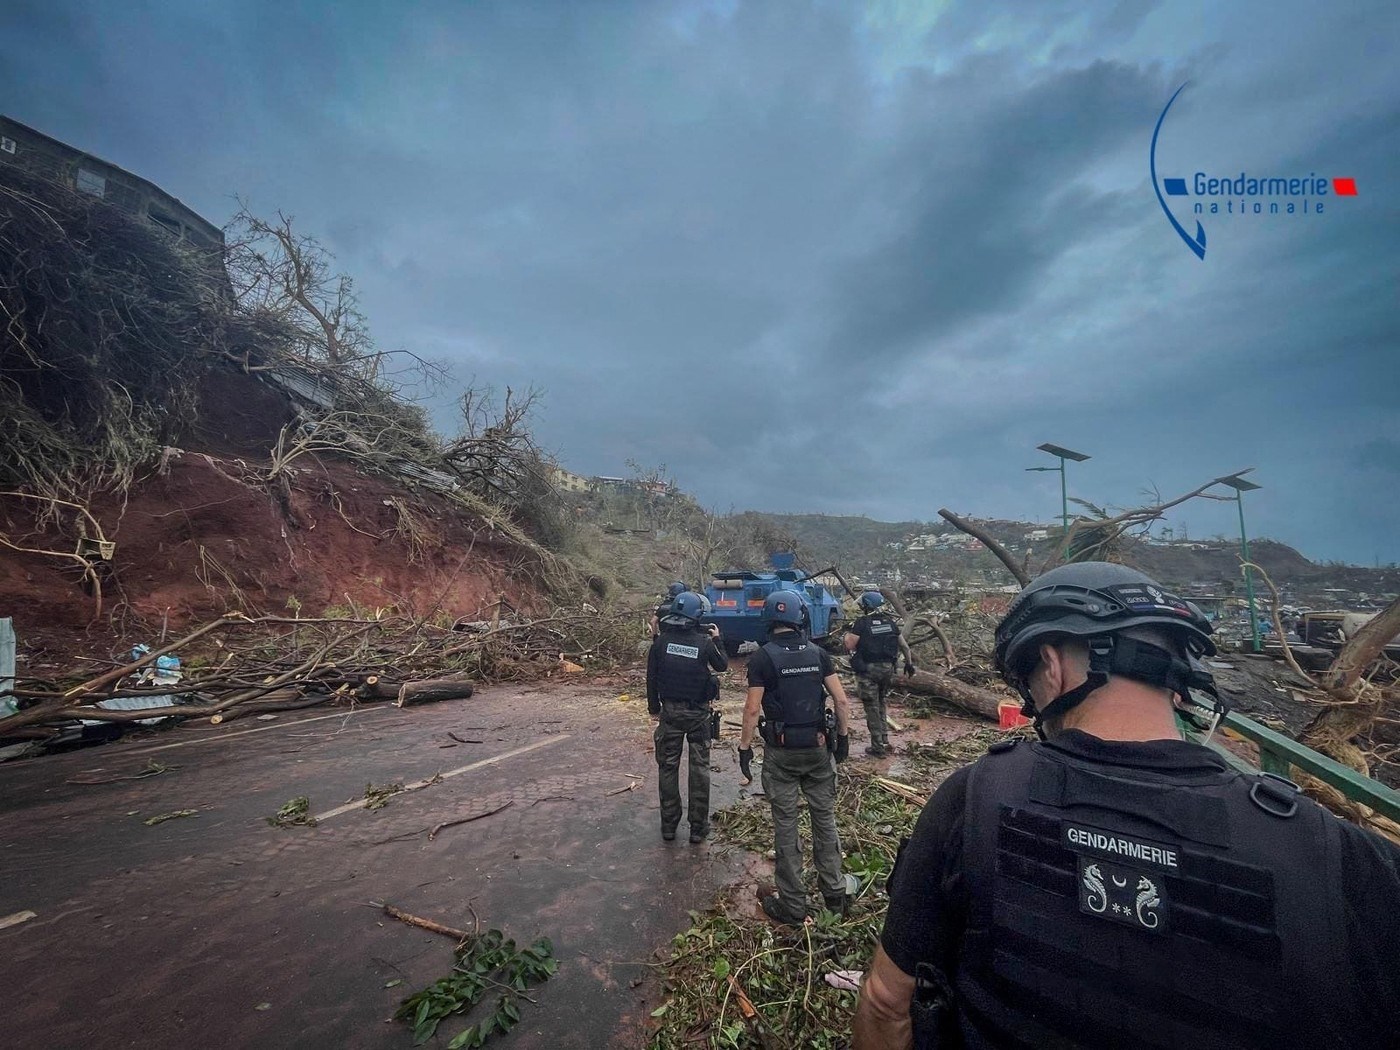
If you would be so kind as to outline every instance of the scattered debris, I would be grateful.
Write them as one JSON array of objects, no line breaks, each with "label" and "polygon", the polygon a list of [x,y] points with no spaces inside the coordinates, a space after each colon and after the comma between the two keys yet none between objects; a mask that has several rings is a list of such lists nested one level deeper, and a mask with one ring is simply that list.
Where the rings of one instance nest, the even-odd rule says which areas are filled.
[{"label": "scattered debris", "polygon": [[454,938],[460,944],[473,935],[465,931],[446,926],[431,920],[420,917],[404,911],[386,902],[371,902],[372,906],[381,908],[385,914],[409,925]]},{"label": "scattered debris", "polygon": [[37,917],[37,913],[30,910],[23,910],[0,918],[0,930],[12,927],[23,923]]},{"label": "scattered debris", "polygon": [[464,738],[459,736],[449,730],[448,735],[450,738],[458,743],[465,744],[479,744],[485,742],[480,739]]},{"label": "scattered debris", "polygon": [[364,809],[375,810],[383,808],[393,795],[404,792],[405,788],[401,782],[376,788],[372,783],[367,783],[365,791],[362,797],[365,801]]},{"label": "scattered debris", "polygon": [[394,1017],[412,1024],[416,1046],[431,1040],[441,1022],[451,1015],[469,1013],[487,995],[500,991],[493,1014],[457,1034],[447,1045],[449,1050],[481,1047],[492,1034],[509,1032],[521,1019],[519,1000],[537,1001],[523,993],[529,986],[547,981],[558,969],[551,942],[544,937],[521,950],[497,928],[467,937],[457,950],[453,972],[403,1000]]},{"label": "scattered debris", "polygon": [[170,820],[193,816],[198,814],[200,810],[194,809],[182,809],[151,817],[143,821],[143,825],[152,826],[160,824]]},{"label": "scattered debris", "polygon": [[310,805],[308,796],[298,796],[290,800],[280,807],[274,816],[265,818],[269,824],[275,827],[287,827],[296,825],[311,826],[317,826],[317,819],[310,814]]},{"label": "scattered debris", "polygon": [[[893,867],[901,836],[910,834],[923,804],[951,764],[973,760],[1005,735],[995,728],[979,726],[953,740],[919,749],[919,760],[908,763],[905,782],[877,776],[859,766],[843,766],[837,781],[836,817],[845,857],[843,866],[852,900],[844,918],[822,909],[799,928],[775,927],[764,918],[745,889],[731,892],[709,911],[691,913],[691,927],[675,937],[662,970],[669,996],[665,1010],[656,1013],[652,1047],[687,1045],[801,1047],[842,1045],[831,1034],[850,1031],[856,996],[833,976],[856,982],[866,970],[883,924],[887,901],[883,887]],[[713,822],[721,846],[747,849],[760,856],[771,850],[773,830],[768,805],[752,797],[716,813]],[[807,867],[811,900],[819,900],[815,871]],[[799,834],[810,838],[809,821],[804,811]]]},{"label": "scattered debris", "polygon": [[864,975],[863,971],[855,970],[840,970],[826,973],[823,978],[829,985],[840,990],[859,992]]},{"label": "scattered debris", "polygon": [[64,781],[65,784],[91,786],[118,782],[144,779],[181,768],[176,765],[167,765],[151,759],[142,771],[131,775],[121,775],[95,779],[70,778]]},{"label": "scattered debris", "polygon": [[[400,706],[472,695],[477,682],[525,681],[546,676],[563,665],[583,671],[582,659],[595,668],[611,666],[634,655],[635,625],[627,614],[557,613],[539,619],[505,623],[485,634],[454,632],[427,621],[376,610],[350,610],[354,618],[224,615],[153,651],[134,651],[133,658],[94,675],[88,666],[57,675],[17,679],[0,709],[0,736],[17,736],[17,730],[43,726],[60,727],[82,720],[129,724],[156,718],[208,717],[212,724],[317,705],[392,701]],[[195,652],[212,644],[221,658],[180,668],[157,666],[176,651]],[[181,674],[178,697],[168,690],[174,674]]]},{"label": "scattered debris", "polygon": [[872,781],[884,789],[921,807],[927,804],[928,797],[906,784],[880,776],[875,776]]},{"label": "scattered debris", "polygon": [[509,800],[501,805],[490,810],[462,818],[441,822],[434,826],[429,833],[428,837],[431,842],[439,832],[446,828],[478,820],[495,814],[507,808],[513,804],[513,800]]}]

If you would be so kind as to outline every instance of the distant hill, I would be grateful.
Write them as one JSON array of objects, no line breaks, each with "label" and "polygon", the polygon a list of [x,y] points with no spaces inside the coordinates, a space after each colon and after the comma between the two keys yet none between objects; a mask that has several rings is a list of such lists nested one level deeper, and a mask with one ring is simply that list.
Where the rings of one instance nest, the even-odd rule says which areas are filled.
[{"label": "distant hill", "polygon": [[[811,514],[771,514],[765,516],[796,540],[804,562],[814,568],[834,563],[863,581],[884,583],[897,576],[903,580],[1004,584],[1011,579],[995,556],[939,518],[936,522],[881,522],[866,517]],[[1266,538],[1251,542],[1251,557],[1279,586],[1286,602],[1314,607],[1376,607],[1400,593],[1400,569],[1362,567],[1312,562],[1292,547]],[[1125,560],[1172,587],[1193,593],[1238,593],[1242,588],[1238,543],[1231,540],[1155,542],[1129,541]],[[1013,521],[979,519],[978,523],[1034,572],[1052,555],[1059,526]]]}]

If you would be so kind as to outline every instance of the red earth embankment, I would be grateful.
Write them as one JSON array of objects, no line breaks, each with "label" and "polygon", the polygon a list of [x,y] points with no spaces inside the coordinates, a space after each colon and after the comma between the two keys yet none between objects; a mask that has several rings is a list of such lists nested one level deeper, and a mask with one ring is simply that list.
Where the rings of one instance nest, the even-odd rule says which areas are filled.
[{"label": "red earth embankment", "polygon": [[[44,647],[81,648],[159,631],[164,620],[172,633],[234,609],[256,614],[316,616],[387,607],[421,616],[472,616],[505,594],[515,605],[528,607],[537,593],[518,570],[532,559],[515,543],[432,492],[408,488],[388,478],[360,473],[346,463],[303,459],[285,504],[257,480],[257,469],[249,460],[183,451],[169,456],[164,466],[135,484],[124,501],[113,497],[90,508],[117,549],[103,584],[103,613],[95,621],[93,596],[85,591],[79,566],[56,558],[0,550],[0,615],[12,615],[21,640]],[[20,518],[27,508],[8,505],[6,534],[34,547],[73,551],[72,529],[33,531],[32,519]]]}]

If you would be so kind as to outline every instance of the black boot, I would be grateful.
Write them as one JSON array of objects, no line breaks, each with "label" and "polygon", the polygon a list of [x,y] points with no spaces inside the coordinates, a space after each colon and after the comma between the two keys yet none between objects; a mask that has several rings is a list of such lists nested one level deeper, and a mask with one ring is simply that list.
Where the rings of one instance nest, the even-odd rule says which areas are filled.
[{"label": "black boot", "polygon": [[835,896],[823,896],[824,904],[825,908],[840,917],[844,917],[848,912],[850,904],[850,898],[848,894],[843,893]]},{"label": "black boot", "polygon": [[704,841],[708,837],[709,831],[709,827],[700,827],[692,826],[690,833],[689,840],[691,844],[698,844]]},{"label": "black boot", "polygon": [[778,894],[762,898],[761,903],[762,909],[769,918],[780,924],[798,926],[802,925],[807,917],[805,911],[794,911],[784,904]]},{"label": "black boot", "polygon": [[674,841],[676,837],[676,829],[674,826],[670,827],[663,826],[661,832],[663,840],[669,842]]}]

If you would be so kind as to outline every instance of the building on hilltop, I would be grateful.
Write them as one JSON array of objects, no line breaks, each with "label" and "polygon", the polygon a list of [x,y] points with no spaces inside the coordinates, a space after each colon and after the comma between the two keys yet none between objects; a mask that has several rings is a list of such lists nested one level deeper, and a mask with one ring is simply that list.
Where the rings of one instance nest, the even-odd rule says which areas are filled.
[{"label": "building on hilltop", "polygon": [[561,491],[575,493],[585,493],[591,491],[593,486],[588,478],[573,473],[556,465],[551,468],[551,481],[554,488]]},{"label": "building on hilltop", "polygon": [[0,115],[0,164],[13,165],[83,193],[101,198],[121,210],[141,217],[179,240],[207,249],[222,250],[225,238],[221,229],[154,184],[119,167],[42,133],[9,117]]}]

